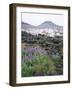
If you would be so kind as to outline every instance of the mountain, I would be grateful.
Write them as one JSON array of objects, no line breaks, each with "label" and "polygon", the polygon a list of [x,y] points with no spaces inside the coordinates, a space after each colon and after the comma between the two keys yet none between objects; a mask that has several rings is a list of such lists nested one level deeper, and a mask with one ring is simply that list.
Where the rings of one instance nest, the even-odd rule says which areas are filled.
[{"label": "mountain", "polygon": [[46,21],[44,22],[37,27],[40,28],[46,28],[57,29],[61,29],[63,27],[58,25],[57,25],[50,21]]},{"label": "mountain", "polygon": [[43,29],[44,28],[58,29],[63,29],[63,27],[55,24],[53,22],[49,21],[46,21],[37,26],[34,26],[24,22],[21,22],[21,25],[22,29],[35,28]]},{"label": "mountain", "polygon": [[55,36],[57,33],[57,35],[61,35],[62,37],[63,33],[63,26],[56,25],[56,24],[50,21],[46,21],[37,26],[34,26],[24,22],[21,22],[21,27],[22,31],[25,31],[34,35],[38,34],[36,35],[40,34],[43,34],[49,36],[47,35],[51,36]]},{"label": "mountain", "polygon": [[24,22],[21,22],[21,28],[24,29],[33,28],[34,26]]}]

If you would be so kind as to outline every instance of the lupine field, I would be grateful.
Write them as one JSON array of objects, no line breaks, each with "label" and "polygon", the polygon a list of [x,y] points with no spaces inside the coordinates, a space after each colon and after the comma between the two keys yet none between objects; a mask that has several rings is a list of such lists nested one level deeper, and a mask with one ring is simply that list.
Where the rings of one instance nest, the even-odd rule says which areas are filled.
[{"label": "lupine field", "polygon": [[21,56],[22,54],[21,59],[22,57],[21,66],[21,76],[24,77],[39,76],[47,76],[58,75],[62,75],[63,73],[63,44],[62,37],[54,37],[54,38],[41,35],[36,36],[34,35],[28,34],[30,33],[22,32],[22,45]]}]

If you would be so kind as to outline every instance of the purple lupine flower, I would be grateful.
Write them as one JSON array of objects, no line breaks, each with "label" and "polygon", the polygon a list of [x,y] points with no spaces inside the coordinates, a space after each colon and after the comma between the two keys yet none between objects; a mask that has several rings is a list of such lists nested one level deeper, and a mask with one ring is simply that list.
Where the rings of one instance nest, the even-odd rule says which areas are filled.
[{"label": "purple lupine flower", "polygon": [[26,53],[21,57],[23,57],[22,60],[23,58],[22,62],[23,61],[35,60],[40,57],[38,56],[41,55],[47,55],[47,53],[43,48],[35,47],[29,47],[22,49],[22,52]]}]

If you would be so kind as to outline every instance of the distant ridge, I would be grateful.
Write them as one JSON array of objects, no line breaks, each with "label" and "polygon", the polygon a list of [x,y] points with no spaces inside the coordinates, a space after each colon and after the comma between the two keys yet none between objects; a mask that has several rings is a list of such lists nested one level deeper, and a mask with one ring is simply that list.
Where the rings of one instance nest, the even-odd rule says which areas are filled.
[{"label": "distant ridge", "polygon": [[26,23],[22,21],[21,23],[21,27],[22,29],[35,28],[39,29],[48,28],[54,29],[63,30],[63,26],[61,26],[57,25],[50,21],[46,21],[37,26],[34,26],[30,24]]},{"label": "distant ridge", "polygon": [[57,36],[63,36],[63,26],[56,25],[56,24],[50,21],[46,21],[37,26],[34,26],[24,22],[21,22],[21,27],[22,31],[27,31],[25,32],[29,33],[33,35],[37,35],[40,34],[52,37]]},{"label": "distant ridge", "polygon": [[21,22],[21,28],[24,29],[33,28],[34,26],[24,22]]}]

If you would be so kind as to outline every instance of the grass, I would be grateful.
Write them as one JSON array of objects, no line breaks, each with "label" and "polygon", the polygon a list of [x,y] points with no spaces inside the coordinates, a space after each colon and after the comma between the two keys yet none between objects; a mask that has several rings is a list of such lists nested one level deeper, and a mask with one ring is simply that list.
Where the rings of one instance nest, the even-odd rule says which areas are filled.
[{"label": "grass", "polygon": [[54,56],[52,57],[43,52],[42,51],[42,50],[38,48],[39,49],[34,49],[36,48],[32,49],[34,48],[30,49],[25,49],[22,53],[24,54],[21,54],[25,57],[22,59],[26,59],[22,61],[22,65],[21,68],[22,66],[21,71],[21,76],[23,77],[38,76],[54,75],[58,74],[56,73],[58,72],[60,72],[58,71],[63,69],[58,67],[57,68],[57,64],[59,64],[59,58],[57,55],[56,57]]}]

